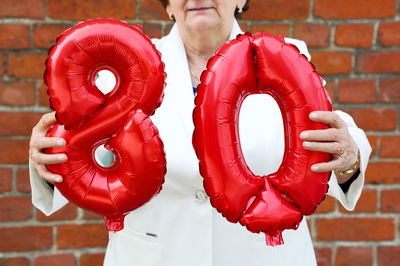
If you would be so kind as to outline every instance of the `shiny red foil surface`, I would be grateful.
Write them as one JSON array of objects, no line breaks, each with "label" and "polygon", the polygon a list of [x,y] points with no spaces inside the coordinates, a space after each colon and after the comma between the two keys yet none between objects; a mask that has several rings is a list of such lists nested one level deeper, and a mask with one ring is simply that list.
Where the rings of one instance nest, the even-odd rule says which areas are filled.
[{"label": "shiny red foil surface", "polygon": [[[70,201],[83,208],[105,216],[107,230],[116,231],[123,229],[123,219],[125,215],[147,202],[160,191],[166,172],[166,163],[163,145],[156,128],[149,118],[162,103],[165,76],[164,69],[160,54],[147,36],[142,33],[140,26],[132,26],[125,22],[112,19],[95,19],[80,23],[62,33],[57,39],[56,43],[49,51],[44,79],[48,87],[51,108],[56,111],[57,123],[48,131],[47,136],[65,138],[67,143],[66,147],[45,149],[48,154],[65,153],[69,159],[66,163],[46,165],[49,171],[63,176],[63,182],[55,184],[62,194]],[[105,95],[97,88],[94,82],[95,74],[101,70],[109,70],[116,76],[116,86],[111,92]],[[103,167],[97,163],[94,157],[94,150],[102,144],[115,154],[115,162],[110,168]]]},{"label": "shiny red foil surface", "polygon": [[[193,136],[193,144],[200,162],[200,172],[204,179],[205,190],[210,197],[211,203],[227,220],[234,223],[238,222],[254,233],[265,232],[267,245],[279,245],[284,243],[281,234],[284,229],[296,229],[304,216],[312,214],[327,192],[330,173],[316,173],[309,170],[314,163],[330,161],[331,157],[328,153],[307,151],[303,147],[299,135],[304,130],[326,129],[328,125],[311,121],[308,114],[313,111],[332,111],[332,104],[323,86],[321,77],[303,54],[293,45],[286,43],[283,38],[273,36],[267,33],[246,34],[224,44],[209,61],[205,72],[203,72],[195,101],[196,106],[193,115],[195,130]],[[240,145],[238,125],[239,110],[244,99],[251,94],[269,94],[277,101],[283,117],[285,137],[285,148],[283,161],[278,171],[267,176],[255,176],[245,162]]]}]

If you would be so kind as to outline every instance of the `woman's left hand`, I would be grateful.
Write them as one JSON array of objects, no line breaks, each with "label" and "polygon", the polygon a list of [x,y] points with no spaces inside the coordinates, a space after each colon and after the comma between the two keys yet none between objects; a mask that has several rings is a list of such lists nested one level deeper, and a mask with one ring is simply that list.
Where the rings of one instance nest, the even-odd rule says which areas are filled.
[{"label": "woman's left hand", "polygon": [[313,111],[309,116],[311,120],[328,124],[330,128],[322,130],[312,130],[304,131],[300,134],[300,138],[304,141],[303,146],[306,150],[326,152],[333,154],[333,159],[328,162],[315,164],[311,166],[311,170],[315,172],[345,171],[353,168],[357,160],[358,148],[355,142],[349,133],[346,123],[334,112],[324,111]]}]

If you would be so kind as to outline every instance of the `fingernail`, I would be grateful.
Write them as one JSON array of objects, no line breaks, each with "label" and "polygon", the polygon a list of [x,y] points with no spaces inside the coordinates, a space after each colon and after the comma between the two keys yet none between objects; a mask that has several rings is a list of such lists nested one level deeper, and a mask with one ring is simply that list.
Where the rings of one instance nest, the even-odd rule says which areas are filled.
[{"label": "fingernail", "polygon": [[313,112],[311,113],[310,114],[310,118],[317,118],[317,114]]},{"label": "fingernail", "polygon": [[62,182],[62,178],[60,177],[56,177],[55,180],[57,182]]},{"label": "fingernail", "polygon": [[309,136],[310,135],[306,132],[302,132],[300,135],[300,138],[305,139],[303,138],[308,138]]},{"label": "fingernail", "polygon": [[57,139],[57,144],[60,146],[64,146],[66,144],[64,139],[59,139],[58,141]]},{"label": "fingernail", "polygon": [[67,156],[63,154],[62,155],[58,155],[58,159],[64,161],[68,160],[67,159]]},{"label": "fingernail", "polygon": [[312,165],[311,168],[312,171],[317,171],[318,170],[318,166]]}]

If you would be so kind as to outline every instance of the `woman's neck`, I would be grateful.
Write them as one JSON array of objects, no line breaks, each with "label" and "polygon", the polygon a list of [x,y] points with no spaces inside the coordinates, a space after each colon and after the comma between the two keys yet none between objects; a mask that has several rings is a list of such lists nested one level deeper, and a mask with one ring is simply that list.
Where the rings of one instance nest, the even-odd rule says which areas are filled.
[{"label": "woman's neck", "polygon": [[232,29],[232,25],[228,27],[227,26],[213,29],[201,30],[192,30],[183,28],[180,32],[186,52],[187,57],[192,78],[192,82],[195,87],[198,85],[200,76],[203,71],[206,67],[206,65],[210,57],[214,55],[215,50],[228,40],[230,33]]}]

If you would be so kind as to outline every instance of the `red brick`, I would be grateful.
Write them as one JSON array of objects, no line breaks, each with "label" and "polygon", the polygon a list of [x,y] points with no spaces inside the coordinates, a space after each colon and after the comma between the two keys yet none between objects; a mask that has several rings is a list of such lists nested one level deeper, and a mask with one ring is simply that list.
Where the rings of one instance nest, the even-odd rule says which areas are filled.
[{"label": "red brick", "polygon": [[400,102],[400,79],[398,78],[390,78],[386,79],[381,79],[380,82],[380,101],[387,102]]},{"label": "red brick", "polygon": [[329,45],[330,31],[330,27],[322,24],[308,23],[298,23],[294,25],[293,37],[297,39],[300,39],[306,42],[309,47],[326,47]]},{"label": "red brick", "polygon": [[4,63],[3,54],[0,53],[0,75],[3,75],[4,71],[3,65]]},{"label": "red brick", "polygon": [[140,18],[144,20],[169,20],[169,17],[164,7],[159,0],[146,0],[140,2],[140,6],[139,13]]},{"label": "red brick", "polygon": [[398,63],[400,60],[400,50],[394,50],[392,51],[377,51],[361,53],[357,55],[356,62],[356,68],[357,72],[370,73],[400,73],[400,64]]},{"label": "red brick", "polygon": [[9,61],[8,71],[9,75],[14,76],[20,78],[42,78],[45,67],[44,63],[48,56],[44,54],[34,53],[31,54],[10,54],[8,59]]},{"label": "red brick", "polygon": [[392,189],[394,190],[383,190],[381,196],[381,211],[384,212],[391,212],[400,213],[400,203],[399,205],[400,199],[400,190],[396,189]]},{"label": "red brick", "polygon": [[395,109],[379,108],[359,108],[361,109],[343,110],[350,114],[354,119],[354,120],[359,127],[365,130],[379,130],[383,131],[388,130],[392,130],[396,129],[397,125],[397,112]]},{"label": "red brick", "polygon": [[39,256],[35,258],[35,266],[47,266],[51,265],[64,266],[75,266],[76,264],[76,260],[74,255],[72,254],[55,254],[53,255],[47,255]]},{"label": "red brick", "polygon": [[381,266],[396,266],[400,265],[400,246],[381,246],[379,247],[378,248],[378,265]]},{"label": "red brick", "polygon": [[13,0],[1,0],[0,17],[12,17],[35,18],[44,18],[45,14],[44,1],[42,0],[21,0],[17,1]]},{"label": "red brick", "polygon": [[125,1],[127,0],[116,0],[112,1],[106,0],[48,0],[48,10],[49,16],[55,19],[82,20],[86,20],[92,18],[102,17],[106,18],[111,17],[118,19],[134,19],[136,16],[136,0]]},{"label": "red brick", "polygon": [[5,197],[0,199],[0,221],[3,222],[18,221],[22,221],[27,220],[32,217],[32,206],[31,197]]},{"label": "red brick", "polygon": [[375,102],[376,98],[376,81],[373,79],[365,79],[353,80],[348,79],[344,80],[340,80],[339,83],[338,97],[338,101],[346,103],[356,103],[371,102]]},{"label": "red brick", "polygon": [[396,46],[400,45],[400,22],[381,22],[380,25],[378,33],[378,39],[380,43],[384,46]]},{"label": "red brick", "polygon": [[310,220],[311,219],[306,219],[307,225],[310,233],[311,235],[313,231],[312,224]]},{"label": "red brick", "polygon": [[358,247],[353,246],[349,246],[343,247],[345,246],[341,246],[337,248],[336,255],[336,261],[335,266],[345,266],[352,265],[363,266],[372,265],[372,261],[373,257],[372,252],[372,246],[356,246]]},{"label": "red brick", "polygon": [[400,144],[400,135],[394,135],[390,136],[382,136],[381,139],[380,154],[378,155],[382,158],[399,158],[400,156],[400,148],[399,150]]},{"label": "red brick", "polygon": [[24,164],[28,163],[29,140],[27,139],[0,139],[0,164]]},{"label": "red brick", "polygon": [[251,8],[247,12],[242,15],[243,19],[260,20],[270,20],[293,19],[304,19],[309,17],[310,4],[308,0],[295,0],[297,1],[287,0],[268,1],[262,0],[251,0]]},{"label": "red brick", "polygon": [[170,22],[166,24],[164,29],[164,33],[167,34],[171,31],[173,24],[174,23]]},{"label": "red brick", "polygon": [[108,234],[103,223],[101,224],[93,224],[71,225],[62,225],[58,226],[57,242],[58,248],[64,249],[67,248],[107,247]]},{"label": "red brick", "polygon": [[377,211],[377,194],[376,190],[372,189],[364,189],[361,195],[354,211],[348,211],[343,208],[344,207],[340,205],[340,211],[344,213],[373,213]]},{"label": "red brick", "polygon": [[370,162],[367,169],[366,174],[366,183],[375,184],[400,184],[400,162]]},{"label": "red brick", "polygon": [[315,214],[328,213],[334,211],[335,207],[335,199],[329,196],[326,196],[325,200],[322,201],[318,206],[315,212]]},{"label": "red brick", "polygon": [[86,210],[84,210],[83,215],[83,219],[88,220],[103,220],[103,216],[100,215],[90,211]]},{"label": "red brick", "polygon": [[37,220],[40,221],[54,221],[69,220],[73,220],[77,218],[77,208],[74,204],[70,203],[58,211],[53,214],[49,216],[44,215],[41,211],[37,210]]},{"label": "red brick", "polygon": [[0,24],[0,49],[15,49],[28,48],[29,46],[29,26],[27,25],[15,24]]},{"label": "red brick", "polygon": [[289,36],[289,25],[287,24],[252,24],[250,30],[252,33],[261,32],[267,32],[273,35]]},{"label": "red brick", "polygon": [[0,82],[0,104],[4,105],[19,106],[23,106],[34,105],[35,101],[35,90],[33,82],[10,82],[12,83],[6,82]]},{"label": "red brick", "polygon": [[36,226],[26,226],[24,227],[4,227],[0,228],[0,234],[2,237],[2,241],[0,241],[0,251],[3,252],[20,251],[37,250],[41,250],[50,249],[52,246],[52,227]]},{"label": "red brick", "polygon": [[312,61],[315,66],[317,71],[322,74],[349,74],[352,69],[352,54],[347,52],[323,51],[316,51],[311,53]]},{"label": "red brick", "polygon": [[339,46],[355,47],[364,48],[369,48],[372,46],[374,26],[373,24],[343,24],[336,27],[335,44]]},{"label": "red brick", "polygon": [[41,86],[39,89],[39,103],[42,107],[43,106],[49,107],[49,95],[47,94],[47,90],[48,88],[43,82]]},{"label": "red brick", "polygon": [[371,159],[374,155],[375,156],[377,148],[377,144],[378,136],[374,135],[367,135],[368,140],[371,146],[372,150],[370,157]]},{"label": "red brick", "polygon": [[20,192],[25,193],[23,192],[27,193],[31,192],[31,189],[29,177],[29,169],[21,168],[17,170],[17,190]]},{"label": "red brick", "polygon": [[324,240],[328,241],[333,240],[356,241],[366,241],[389,240],[394,240],[394,218],[328,218],[330,219],[320,218],[316,219],[317,235],[317,240]]},{"label": "red brick", "polygon": [[[395,0],[334,0],[336,1],[328,0],[315,0],[314,8],[314,12],[315,16],[327,19],[352,19],[375,18],[381,18],[394,17],[396,8]],[[373,8],[378,7],[380,8]]]},{"label": "red brick", "polygon": [[0,265],[5,266],[30,266],[30,262],[28,258],[24,257],[13,257],[9,258],[0,258]]},{"label": "red brick", "polygon": [[37,123],[40,119],[44,113],[22,112],[0,112],[0,136],[12,136],[19,135],[30,136],[33,128]]},{"label": "red brick", "polygon": [[332,258],[332,249],[330,248],[315,248],[315,252],[318,266],[331,266]]},{"label": "red brick", "polygon": [[161,26],[160,24],[148,23],[144,23],[143,26],[143,32],[148,36],[151,38],[160,38],[161,36]]},{"label": "red brick", "polygon": [[33,43],[35,47],[42,48],[50,48],[50,46],[54,45],[56,39],[62,32],[68,28],[69,28],[69,25],[49,24],[40,24],[34,26],[33,37]]},{"label": "red brick", "polygon": [[80,266],[88,266],[99,265],[103,265],[104,257],[105,254],[103,253],[97,253],[95,254],[85,254],[81,255],[80,260]]},{"label": "red brick", "polygon": [[327,83],[326,82],[325,88],[328,93],[329,96],[332,101],[335,101],[336,99],[336,87],[337,89],[336,81],[333,79],[325,79]]},{"label": "red brick", "polygon": [[249,30],[247,29],[248,27],[246,22],[244,22],[238,21],[239,25],[239,26],[241,29],[241,30],[245,32]]},{"label": "red brick", "polygon": [[2,193],[10,191],[12,187],[12,169],[8,168],[0,168],[0,193]]}]

